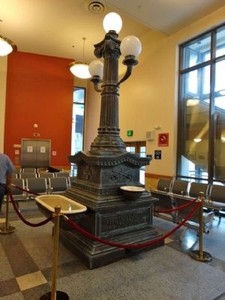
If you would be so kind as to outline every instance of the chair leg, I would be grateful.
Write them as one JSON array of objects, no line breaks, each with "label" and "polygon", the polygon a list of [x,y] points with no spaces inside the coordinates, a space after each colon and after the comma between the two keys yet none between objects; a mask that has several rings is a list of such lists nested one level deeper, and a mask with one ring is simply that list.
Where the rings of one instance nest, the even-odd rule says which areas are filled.
[{"label": "chair leg", "polygon": [[221,214],[219,209],[218,211],[218,216],[219,220],[218,224],[220,224],[221,220]]}]

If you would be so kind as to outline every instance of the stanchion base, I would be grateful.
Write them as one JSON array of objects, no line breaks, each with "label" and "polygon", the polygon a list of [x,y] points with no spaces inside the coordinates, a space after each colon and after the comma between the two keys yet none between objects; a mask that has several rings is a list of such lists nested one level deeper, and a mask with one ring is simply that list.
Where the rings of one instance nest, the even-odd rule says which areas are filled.
[{"label": "stanchion base", "polygon": [[15,231],[15,227],[11,226],[7,226],[9,227],[7,229],[6,226],[0,226],[0,234],[6,234],[13,233]]},{"label": "stanchion base", "polygon": [[[65,293],[61,291],[56,291],[56,300],[69,300],[69,296]],[[51,300],[51,292],[47,292],[49,293],[43,295],[43,296],[40,297],[40,300]]]},{"label": "stanchion base", "polygon": [[212,256],[208,253],[204,251],[203,250],[202,256],[201,258],[200,251],[201,250],[191,250],[193,251],[189,251],[191,252],[189,253],[192,258],[198,261],[204,262],[208,262],[212,261]]}]

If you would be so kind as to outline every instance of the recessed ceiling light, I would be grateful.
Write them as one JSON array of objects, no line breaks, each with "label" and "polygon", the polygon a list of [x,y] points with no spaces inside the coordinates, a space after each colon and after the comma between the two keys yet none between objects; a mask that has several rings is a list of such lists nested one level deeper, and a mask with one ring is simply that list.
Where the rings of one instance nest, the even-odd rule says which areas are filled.
[{"label": "recessed ceiling light", "polygon": [[105,5],[103,0],[99,1],[91,0],[86,0],[85,3],[87,8],[91,13],[98,14],[102,13],[105,9]]}]

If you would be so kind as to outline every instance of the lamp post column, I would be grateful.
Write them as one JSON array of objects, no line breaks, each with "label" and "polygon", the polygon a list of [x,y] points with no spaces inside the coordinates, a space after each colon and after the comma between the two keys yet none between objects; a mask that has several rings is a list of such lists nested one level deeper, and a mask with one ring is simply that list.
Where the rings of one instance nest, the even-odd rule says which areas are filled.
[{"label": "lamp post column", "polygon": [[113,155],[117,154],[126,153],[126,148],[124,143],[120,137],[118,105],[119,96],[118,89],[119,89],[118,82],[118,60],[120,56],[120,42],[117,38],[118,36],[115,31],[110,31],[105,35],[105,39],[101,42],[95,45],[95,55],[99,58],[104,57],[104,69],[102,87],[101,97],[101,101],[100,124],[98,130],[98,135],[95,139],[91,146],[90,151],[93,154],[100,155]]}]

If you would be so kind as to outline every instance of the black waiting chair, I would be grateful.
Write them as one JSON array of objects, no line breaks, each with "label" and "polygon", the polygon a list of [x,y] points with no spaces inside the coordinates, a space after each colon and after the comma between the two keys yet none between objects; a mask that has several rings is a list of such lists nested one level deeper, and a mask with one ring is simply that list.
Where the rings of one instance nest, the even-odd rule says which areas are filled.
[{"label": "black waiting chair", "polygon": [[159,178],[156,189],[153,189],[150,191],[152,196],[156,198],[157,200],[154,204],[155,216],[158,216],[167,219],[171,220],[172,217],[173,219],[173,213],[168,213],[164,212],[164,213],[157,212],[157,211],[162,210],[168,210],[173,209],[170,195],[172,183],[172,179]]},{"label": "black waiting chair", "polygon": [[210,188],[208,197],[205,202],[207,208],[211,208],[212,209],[217,213],[219,217],[219,222],[221,219],[221,214],[225,209],[225,185],[212,185]]},{"label": "black waiting chair", "polygon": [[[33,199],[34,198],[38,195],[34,195],[36,194],[48,194],[49,188],[48,190],[47,179],[45,178],[27,178],[26,181],[26,185],[27,189],[30,193],[29,194],[29,198]],[[32,194],[33,193],[35,194]]]},{"label": "black waiting chair", "polygon": [[37,173],[32,172],[28,173],[30,172],[26,173],[20,173],[20,178],[24,179],[31,178],[37,178]]},{"label": "black waiting chair", "polygon": [[57,193],[62,194],[60,193],[65,193],[68,188],[69,187],[67,178],[65,177],[52,177],[54,178],[49,178],[49,189],[50,193]]},{"label": "black waiting chair", "polygon": [[172,179],[167,179],[161,178],[158,180],[157,187],[157,191],[159,191],[170,192],[172,183]]},{"label": "black waiting chair", "polygon": [[21,173],[37,173],[37,169],[34,167],[24,167],[21,169]]},{"label": "black waiting chair", "polygon": [[41,172],[38,174],[40,178],[46,178],[47,179],[47,183],[49,187],[49,179],[55,177],[55,174],[52,172]]},{"label": "black waiting chair", "polygon": [[13,178],[12,181],[12,186],[11,184],[10,189],[13,199],[18,202],[18,201],[22,201],[27,200],[27,195],[25,187],[25,183],[24,179],[18,178]]},{"label": "black waiting chair", "polygon": [[59,172],[55,172],[55,177],[66,177],[68,182],[68,186],[71,186],[70,175],[70,173],[69,172],[61,171]]},{"label": "black waiting chair", "polygon": [[[193,208],[194,204],[190,206],[184,207],[185,205],[190,203],[190,201],[192,201],[196,200],[200,197],[204,197],[203,198],[207,197],[209,189],[209,185],[204,183],[192,182],[190,185],[190,187],[188,195],[184,195],[180,196],[174,198],[174,207],[175,207],[181,208],[177,212],[177,222],[179,222],[183,221],[191,210]],[[199,231],[199,226],[200,218],[199,209],[197,209],[194,213],[187,221],[185,224],[185,227],[183,231],[180,236],[181,241],[183,237],[188,228],[192,228],[196,230],[197,231]],[[208,233],[210,228],[211,228],[214,217],[214,213],[213,211],[209,211],[207,212],[203,212],[202,221],[203,219],[203,229],[204,233]]]},{"label": "black waiting chair", "polygon": [[[24,179],[18,178],[12,178],[12,184],[10,186],[10,190],[12,197],[16,204],[19,209],[19,202],[22,201],[26,201],[28,199],[26,190],[25,183]],[[7,200],[6,195],[4,198],[4,203]]]},{"label": "black waiting chair", "polygon": [[54,176],[56,175],[52,172],[40,172],[39,175],[39,177],[48,178],[56,177]]},{"label": "black waiting chair", "polygon": [[222,204],[225,204],[225,185],[212,185],[209,192],[209,196],[208,198],[212,201],[218,202]]},{"label": "black waiting chair", "polygon": [[208,195],[209,189],[209,185],[205,183],[193,182],[192,182],[190,186],[189,195],[189,197],[196,198],[200,196],[200,192],[202,195],[202,196],[207,197]]},{"label": "black waiting chair", "polygon": [[11,177],[12,175],[12,179],[16,179],[19,178],[18,174],[16,173],[12,173]]},{"label": "black waiting chair", "polygon": [[184,180],[174,180],[171,191],[172,194],[180,195],[184,196],[182,195],[187,195],[188,193],[189,182]]}]

